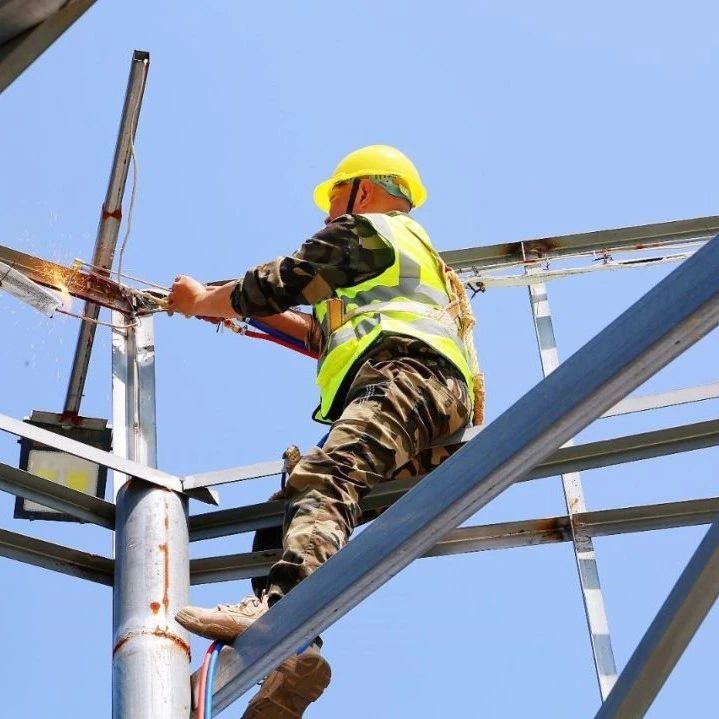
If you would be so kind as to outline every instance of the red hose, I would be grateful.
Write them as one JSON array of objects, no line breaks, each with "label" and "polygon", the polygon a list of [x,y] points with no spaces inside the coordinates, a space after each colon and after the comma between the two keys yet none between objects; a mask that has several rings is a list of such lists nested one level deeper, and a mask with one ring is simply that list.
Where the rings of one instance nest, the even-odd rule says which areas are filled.
[{"label": "red hose", "polygon": [[245,330],[243,334],[250,337],[270,341],[282,346],[293,350],[311,358],[317,359],[319,355],[309,350],[302,348],[296,346],[279,338],[273,337],[263,333],[249,330]]},{"label": "red hose", "polygon": [[211,653],[214,645],[210,645],[205,655],[200,671],[198,691],[198,705],[196,715],[196,719],[205,719],[205,699],[207,674]]}]

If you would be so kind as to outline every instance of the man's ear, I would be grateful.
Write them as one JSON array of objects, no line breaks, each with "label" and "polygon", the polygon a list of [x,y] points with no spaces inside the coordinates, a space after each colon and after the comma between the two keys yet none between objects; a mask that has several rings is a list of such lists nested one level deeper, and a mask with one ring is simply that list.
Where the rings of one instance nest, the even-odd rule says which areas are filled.
[{"label": "man's ear", "polygon": [[373,196],[375,186],[373,184],[368,178],[362,178],[359,185],[355,203],[355,206],[358,206],[363,209],[371,200]]}]

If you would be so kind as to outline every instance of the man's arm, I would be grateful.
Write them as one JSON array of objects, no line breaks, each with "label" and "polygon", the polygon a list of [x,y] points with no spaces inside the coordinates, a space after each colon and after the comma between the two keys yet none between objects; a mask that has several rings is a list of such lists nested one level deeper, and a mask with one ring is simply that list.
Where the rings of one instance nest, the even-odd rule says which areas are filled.
[{"label": "man's arm", "polygon": [[215,287],[206,287],[190,277],[181,276],[176,279],[169,297],[168,309],[188,315],[223,318],[232,316],[266,318],[273,315],[280,315],[290,308],[299,305],[312,305],[331,296],[335,288],[357,284],[378,275],[390,266],[394,259],[394,251],[390,245],[377,236],[371,224],[361,216],[345,215],[336,219],[310,238],[293,254],[256,267],[248,271],[242,279]]}]

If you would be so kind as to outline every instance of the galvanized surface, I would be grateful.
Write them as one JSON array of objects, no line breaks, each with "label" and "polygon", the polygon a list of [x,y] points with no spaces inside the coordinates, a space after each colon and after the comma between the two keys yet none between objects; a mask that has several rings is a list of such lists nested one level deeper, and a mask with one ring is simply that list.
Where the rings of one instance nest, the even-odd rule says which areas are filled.
[{"label": "galvanized surface", "polygon": [[[596,715],[596,719],[634,719],[645,715],[669,675],[719,595],[719,520],[710,528],[690,560],[620,675],[613,690]],[[715,710],[709,710],[708,717]]]},{"label": "galvanized surface", "polygon": [[[595,668],[601,698],[606,698],[616,680],[617,672],[605,604],[592,539],[577,528],[573,520],[575,514],[587,512],[580,472],[568,472],[560,475],[570,524],[575,560]],[[528,285],[528,292],[543,375],[547,376],[558,368],[560,362],[546,285],[542,282]],[[531,276],[537,272],[537,264],[525,268],[526,275]],[[565,446],[570,448],[573,444],[571,440]]]},{"label": "galvanized surface", "polygon": [[[603,536],[709,524],[719,515],[719,498],[703,499],[584,512],[573,515],[573,522],[576,530],[589,537]],[[572,541],[571,521],[568,515],[457,528],[451,531],[422,557],[434,557],[484,551],[526,547],[544,544]],[[191,584],[197,584],[244,579],[266,575],[273,563],[279,559],[281,551],[271,550],[193,559],[190,564]]]},{"label": "galvanized surface", "polygon": [[[719,419],[702,422],[562,448],[517,481],[528,481],[578,470],[584,470],[701,449],[719,445]],[[281,525],[283,513],[281,502],[275,501],[235,508],[197,514],[190,517],[190,542]],[[418,480],[397,480],[380,484],[362,500],[363,510],[388,507],[415,485]]]},{"label": "galvanized surface", "polygon": [[55,482],[50,481],[0,462],[0,490],[31,500],[65,513],[83,521],[93,523],[110,529],[114,528],[115,508],[113,504],[91,495],[80,492]]},{"label": "galvanized surface", "polygon": [[719,398],[719,382],[679,389],[662,393],[626,398],[601,416],[609,417],[680,405]]},{"label": "galvanized surface", "polygon": [[233,645],[238,653],[239,670],[233,679],[215,694],[215,708],[223,709],[298,647],[322,631],[508,486],[719,323],[719,241],[715,238],[636,303],[432,473],[432,481],[424,481],[385,512],[376,521],[252,625]]},{"label": "galvanized surface", "polygon": [[480,269],[487,266],[524,264],[527,255],[533,258],[555,258],[583,253],[602,252],[606,250],[619,250],[646,249],[710,239],[719,232],[719,216],[705,217],[559,236],[554,236],[493,245],[439,252],[445,262],[455,269],[469,268]]},{"label": "galvanized surface", "polygon": [[[136,131],[149,65],[149,53],[135,50],[133,54],[125,97],[107,191],[101,211],[92,261],[93,266],[109,272],[112,264],[122,217],[121,209],[128,171],[132,144]],[[96,327],[95,322],[81,322],[64,407],[65,412],[79,413]],[[100,306],[92,302],[86,302],[82,314],[93,320],[99,317]]]},{"label": "galvanized surface", "polygon": [[112,559],[87,553],[13,532],[8,530],[0,529],[0,556],[72,576],[107,585],[113,585],[113,563]]},{"label": "galvanized surface", "polygon": [[178,477],[117,455],[113,453],[106,452],[46,430],[28,424],[16,419],[0,414],[0,430],[31,439],[54,448],[125,473],[163,487],[177,491],[182,491],[181,483]]},{"label": "galvanized surface", "polygon": [[[115,580],[113,596],[113,715],[116,719],[186,719],[190,709],[189,672],[190,647],[187,632],[174,621],[175,613],[189,601],[189,559],[187,525],[187,502],[179,494],[131,479],[120,490],[117,496],[115,547]],[[154,338],[151,317],[140,318],[138,326],[121,334],[127,344],[124,352],[113,352],[113,372],[126,378],[123,406],[113,420],[124,419],[125,450],[132,459],[153,465],[157,458],[154,369]]]}]

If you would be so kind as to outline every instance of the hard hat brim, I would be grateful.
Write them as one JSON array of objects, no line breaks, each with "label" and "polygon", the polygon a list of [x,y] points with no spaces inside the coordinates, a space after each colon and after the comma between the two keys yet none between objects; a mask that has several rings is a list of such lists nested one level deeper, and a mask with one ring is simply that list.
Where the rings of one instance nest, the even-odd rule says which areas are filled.
[{"label": "hard hat brim", "polygon": [[[320,183],[315,188],[313,194],[313,199],[318,208],[324,213],[328,213],[330,208],[330,192],[335,185],[358,177],[366,177],[377,173],[375,171],[367,170],[354,173],[342,173]],[[411,179],[403,177],[403,181],[408,185],[412,199],[412,207],[417,208],[425,202],[427,195],[426,190],[422,184]]]}]

